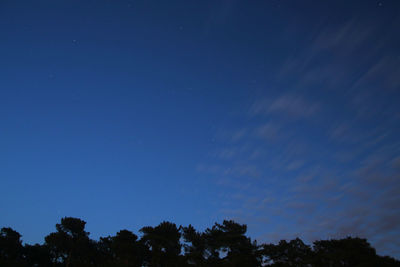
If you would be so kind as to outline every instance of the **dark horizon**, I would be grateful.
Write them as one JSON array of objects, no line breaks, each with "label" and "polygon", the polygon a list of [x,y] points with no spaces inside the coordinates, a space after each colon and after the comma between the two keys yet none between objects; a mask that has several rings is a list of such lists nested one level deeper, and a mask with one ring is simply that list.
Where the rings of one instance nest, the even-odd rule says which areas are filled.
[{"label": "dark horizon", "polygon": [[135,229],[168,220],[182,226],[191,224],[202,231],[219,221],[232,220],[247,225],[249,237],[264,243],[299,237],[307,243],[322,239],[340,239],[350,235],[366,238],[380,255],[400,256],[400,0],[362,0],[294,1],[270,0],[251,2],[244,0],[172,0],[167,2],[148,0],[38,0],[1,0],[0,6],[0,226],[9,226],[23,234],[24,241],[31,243],[41,242],[63,216],[83,218],[93,239],[113,234],[123,228]]},{"label": "dark horizon", "polygon": [[246,236],[247,228],[246,224],[239,224],[231,220],[225,220],[221,223],[217,223],[201,232],[195,229],[192,225],[184,226],[179,226],[172,222],[164,221],[155,226],[145,226],[139,229],[140,237],[131,231],[126,229],[119,230],[114,236],[99,237],[99,240],[92,240],[85,228],[86,222],[78,218],[64,217],[55,225],[56,231],[46,235],[44,244],[26,244],[22,245],[20,233],[8,227],[1,228],[0,235],[0,265],[5,267],[9,266],[27,267],[31,266],[50,267],[91,266],[102,267],[121,266],[141,267],[148,266],[157,267],[222,266],[239,266],[259,267],[263,266],[280,267],[288,266],[309,267],[336,266],[353,267],[357,266],[368,267],[391,267],[400,266],[400,261],[388,256],[377,255],[375,250],[366,239],[355,237],[348,237],[341,239],[317,240],[311,245],[305,244],[299,237],[292,240],[280,240],[278,244],[259,243]]}]

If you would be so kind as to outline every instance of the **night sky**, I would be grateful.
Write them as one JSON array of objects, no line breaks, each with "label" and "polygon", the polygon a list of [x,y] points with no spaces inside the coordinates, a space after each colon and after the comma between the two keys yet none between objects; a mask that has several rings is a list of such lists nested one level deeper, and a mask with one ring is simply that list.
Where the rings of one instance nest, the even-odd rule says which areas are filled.
[{"label": "night sky", "polygon": [[248,224],[250,237],[263,242],[274,242],[299,236],[307,242],[319,239],[358,236],[367,238],[379,253],[400,257],[400,1],[371,0],[349,1],[234,1],[170,1],[84,0],[34,1],[0,0],[0,227],[10,226],[21,233],[24,243],[42,243],[44,238],[65,215],[85,219],[91,237],[97,239],[125,228],[137,232],[139,228],[166,220],[185,225],[192,224],[201,231],[226,218]]}]

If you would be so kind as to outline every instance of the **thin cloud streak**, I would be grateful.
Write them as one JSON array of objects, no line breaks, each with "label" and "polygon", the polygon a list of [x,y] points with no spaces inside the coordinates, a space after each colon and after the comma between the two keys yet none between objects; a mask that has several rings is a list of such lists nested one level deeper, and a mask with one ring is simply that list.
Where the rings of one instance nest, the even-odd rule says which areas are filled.
[{"label": "thin cloud streak", "polygon": [[252,106],[250,110],[250,114],[255,115],[272,115],[270,114],[279,115],[284,115],[288,116],[292,118],[306,118],[314,115],[319,111],[319,106],[317,103],[313,103],[306,100],[302,97],[297,95],[291,94],[286,94],[272,100],[270,99],[264,99],[256,101]]},{"label": "thin cloud streak", "polygon": [[[312,37],[309,45],[295,50],[273,68],[275,79],[266,84],[265,89],[249,106],[247,121],[239,125],[237,131],[238,138],[226,137],[226,143],[247,144],[246,153],[242,153],[231,162],[232,166],[243,161],[257,169],[257,179],[250,179],[250,173],[235,171],[244,175],[225,172],[224,182],[219,185],[227,188],[224,198],[228,206],[237,211],[236,216],[250,221],[249,228],[256,227],[260,240],[269,241],[279,237],[293,238],[299,235],[310,241],[323,238],[357,235],[368,238],[379,250],[400,256],[400,245],[396,238],[400,233],[400,218],[398,210],[400,206],[400,153],[398,120],[399,116],[398,108],[399,98],[397,90],[400,85],[399,60],[387,51],[392,42],[391,37],[380,32],[381,25],[355,18],[346,22],[323,27]],[[240,193],[241,199],[240,203],[231,197],[229,191],[234,187],[233,194]],[[269,222],[263,228],[256,224],[260,221]],[[221,142],[219,150],[223,151],[225,145]],[[265,192],[264,188],[273,188],[272,192]]]}]

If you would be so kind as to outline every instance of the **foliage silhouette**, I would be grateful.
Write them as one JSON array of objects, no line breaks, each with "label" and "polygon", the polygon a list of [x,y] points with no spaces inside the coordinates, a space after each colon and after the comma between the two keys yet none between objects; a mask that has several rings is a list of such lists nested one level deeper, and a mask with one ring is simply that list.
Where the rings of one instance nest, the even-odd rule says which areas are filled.
[{"label": "foliage silhouette", "polygon": [[64,262],[66,267],[75,266],[90,266],[93,262],[93,254],[95,250],[94,243],[89,238],[89,233],[84,231],[86,222],[80,219],[70,217],[62,218],[61,223],[56,225],[57,232],[52,233],[45,237],[45,246],[46,244],[52,256],[53,263]]},{"label": "foliage silhouette", "polygon": [[265,258],[267,262],[275,263],[272,266],[295,266],[304,267],[309,266],[310,262],[312,262],[314,256],[311,247],[303,243],[303,241],[297,238],[288,242],[286,240],[282,240],[276,245],[271,244],[263,245],[262,254]]},{"label": "foliage silhouette", "polygon": [[24,266],[23,255],[23,248],[20,234],[11,228],[2,228],[0,232],[0,266]]},{"label": "foliage silhouette", "polygon": [[180,257],[182,245],[180,243],[181,233],[179,228],[173,223],[164,221],[154,228],[149,226],[144,227],[139,231],[143,233],[142,241],[150,252],[148,256],[149,257],[148,261],[151,266],[173,266],[177,264],[181,265],[182,257]]},{"label": "foliage silhouette", "polygon": [[171,222],[163,222],[154,227],[146,226],[138,231],[142,234],[140,238],[129,230],[121,230],[114,236],[102,237],[97,241],[89,239],[89,233],[85,231],[86,222],[78,218],[64,217],[56,227],[56,231],[46,236],[44,244],[22,245],[21,235],[11,228],[2,228],[0,234],[0,266],[5,267],[12,266],[74,267],[87,266],[110,267],[137,267],[141,266],[156,267],[205,266],[227,266],[232,267],[251,266],[288,266],[311,267],[328,266],[332,267],[391,266],[400,266],[400,262],[388,256],[379,256],[366,239],[348,237],[343,239],[315,241],[311,247],[298,238],[289,241],[282,240],[277,244],[258,244],[246,236],[247,226],[233,221],[224,220],[222,224],[216,223],[211,227],[202,232],[197,231],[192,225],[186,227],[178,226]]}]

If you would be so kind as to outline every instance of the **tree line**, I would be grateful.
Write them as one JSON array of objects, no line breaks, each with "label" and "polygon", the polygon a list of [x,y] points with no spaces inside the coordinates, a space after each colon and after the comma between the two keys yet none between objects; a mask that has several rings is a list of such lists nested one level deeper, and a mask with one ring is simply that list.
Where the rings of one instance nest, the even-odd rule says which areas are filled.
[{"label": "tree line", "polygon": [[366,239],[349,237],[342,239],[321,240],[315,241],[312,245],[308,245],[298,238],[289,241],[283,240],[276,244],[259,244],[246,236],[247,226],[230,220],[224,220],[221,224],[217,223],[203,232],[199,232],[191,225],[186,227],[178,226],[174,223],[165,221],[154,227],[148,226],[144,227],[139,230],[141,237],[128,230],[121,230],[114,236],[101,237],[98,241],[89,238],[89,234],[85,229],[86,222],[78,218],[64,217],[56,226],[56,231],[46,236],[43,244],[22,244],[21,234],[11,228],[2,228],[0,235],[0,266],[10,266],[79,267],[83,266],[114,267],[134,267],[138,266],[159,267],[204,266],[275,266],[294,266],[307,267],[322,266],[326,267],[347,266],[355,267],[382,266],[400,266],[400,262],[388,256],[379,256]]}]

